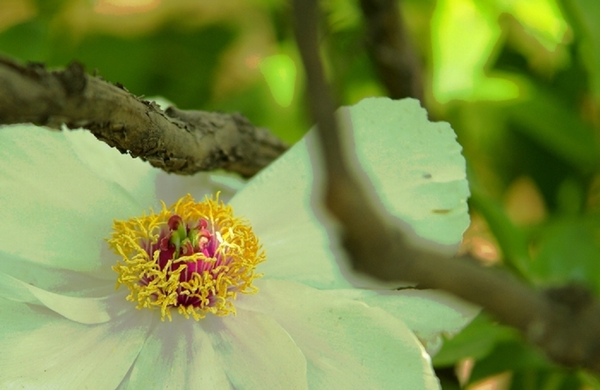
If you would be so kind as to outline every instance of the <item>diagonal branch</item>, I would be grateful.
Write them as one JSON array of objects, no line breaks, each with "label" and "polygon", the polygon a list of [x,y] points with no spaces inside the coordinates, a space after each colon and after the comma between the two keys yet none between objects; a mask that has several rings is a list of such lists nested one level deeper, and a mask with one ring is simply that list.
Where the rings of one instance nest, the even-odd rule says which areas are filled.
[{"label": "diagonal branch", "polygon": [[318,132],[324,154],[327,183],[325,204],[342,225],[342,240],[348,255],[355,269],[385,281],[413,281],[426,288],[442,289],[466,300],[482,306],[502,322],[520,329],[528,340],[539,346],[554,360],[568,366],[581,366],[600,373],[600,306],[585,289],[568,286],[542,294],[519,282],[506,274],[483,268],[471,259],[453,259],[412,247],[401,227],[402,222],[385,213],[371,200],[376,198],[374,194],[366,192],[346,163],[341,147],[340,136],[334,115],[334,107],[319,58],[317,28],[317,0],[294,0],[294,30],[306,71],[309,102],[313,118],[318,125]]},{"label": "diagonal branch", "polygon": [[89,130],[99,139],[125,153],[144,159],[156,167],[172,173],[189,174],[222,168],[249,177],[258,172],[286,150],[287,146],[265,129],[254,127],[243,115],[179,110],[170,106],[165,112],[155,103],[138,98],[119,85],[115,86],[97,77],[87,75],[80,64],[74,63],[64,70],[49,72],[42,65],[34,64],[23,66],[10,60],[0,57],[0,124],[32,123],[58,129],[64,124],[71,129],[83,127]]}]

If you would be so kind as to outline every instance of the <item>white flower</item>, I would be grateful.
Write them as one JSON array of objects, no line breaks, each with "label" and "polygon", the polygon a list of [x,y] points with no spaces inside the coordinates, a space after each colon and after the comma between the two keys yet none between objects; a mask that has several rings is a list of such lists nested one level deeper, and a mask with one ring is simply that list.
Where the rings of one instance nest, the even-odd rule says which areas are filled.
[{"label": "white flower", "polygon": [[[136,309],[136,304],[126,300],[128,288],[115,289],[117,275],[111,268],[121,259],[107,247],[114,220],[136,218],[151,209],[161,210],[160,199],[169,205],[188,192],[198,200],[221,189],[221,199],[228,199],[236,190],[224,188],[224,182],[238,188],[234,178],[202,174],[186,178],[167,175],[142,162],[120,154],[83,131],[54,132],[30,125],[0,127],[0,341],[0,388],[87,389],[439,389],[427,352],[439,349],[442,333],[455,333],[475,314],[475,309],[434,291],[382,291],[354,289],[336,266],[335,256],[341,256],[338,242],[327,234],[331,226],[326,216],[315,217],[311,205],[313,178],[318,186],[318,169],[311,169],[312,135],[307,137],[235,194],[230,203],[236,215],[246,218],[263,247],[267,258],[256,270],[265,275],[252,283],[260,290],[255,294],[240,294],[232,301],[236,314],[220,316],[209,313],[200,320],[188,319],[172,309],[172,321],[161,319],[161,310]],[[455,247],[468,223],[465,200],[468,193],[460,149],[449,126],[427,122],[422,111],[414,101],[393,102],[385,99],[372,99],[352,108],[351,117],[359,159],[389,211],[409,222],[420,236]]]}]

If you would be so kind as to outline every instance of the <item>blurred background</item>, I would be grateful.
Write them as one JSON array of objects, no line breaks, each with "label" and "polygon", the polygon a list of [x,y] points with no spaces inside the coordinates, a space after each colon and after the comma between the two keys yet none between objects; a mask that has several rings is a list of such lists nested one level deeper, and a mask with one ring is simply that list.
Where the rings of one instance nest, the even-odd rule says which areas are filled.
[{"label": "blurred background", "polygon": [[[504,267],[528,284],[541,288],[577,283],[589,287],[600,299],[600,0],[404,0],[398,3],[414,53],[421,65],[424,102],[432,118],[450,122],[464,148],[472,194],[470,202],[472,221],[461,250],[472,254],[488,267]],[[303,73],[291,29],[290,6],[285,0],[0,0],[0,54],[22,61],[44,62],[48,67],[64,67],[73,59],[110,82],[120,83],[137,96],[163,96],[182,108],[243,113],[256,125],[266,127],[290,144],[298,140],[311,125],[306,116]],[[584,372],[557,367],[524,342],[518,333],[482,315],[446,345],[433,361],[445,389],[600,389],[599,379]],[[366,27],[358,0],[322,0],[322,51],[327,71],[341,104],[354,104],[364,97],[387,95],[365,48]]]}]

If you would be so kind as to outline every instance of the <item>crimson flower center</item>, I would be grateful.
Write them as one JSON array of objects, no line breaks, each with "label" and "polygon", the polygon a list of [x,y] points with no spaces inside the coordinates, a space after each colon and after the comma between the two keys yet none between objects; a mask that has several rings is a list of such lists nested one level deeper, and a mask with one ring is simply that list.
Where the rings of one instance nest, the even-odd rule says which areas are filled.
[{"label": "crimson flower center", "polygon": [[232,208],[217,200],[208,199],[197,204],[191,196],[187,195],[167,209],[164,204],[161,212],[123,221],[115,221],[113,235],[108,241],[114,252],[122,257],[122,261],[112,268],[118,273],[117,286],[126,285],[131,292],[126,299],[138,302],[137,309],[160,307],[162,319],[171,318],[171,309],[175,309],[187,318],[194,317],[197,321],[210,313],[221,316],[235,313],[234,301],[238,293],[251,294],[258,291],[251,281],[258,276],[254,269],[265,257],[251,228],[246,222],[233,216]]}]

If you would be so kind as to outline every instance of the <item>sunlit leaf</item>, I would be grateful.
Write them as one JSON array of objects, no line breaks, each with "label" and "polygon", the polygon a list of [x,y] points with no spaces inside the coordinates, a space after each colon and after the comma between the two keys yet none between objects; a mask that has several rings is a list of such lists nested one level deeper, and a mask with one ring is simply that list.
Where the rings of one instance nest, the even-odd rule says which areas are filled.
[{"label": "sunlit leaf", "polygon": [[505,3],[507,11],[511,12],[525,27],[531,34],[535,36],[542,45],[547,49],[551,51],[555,50],[557,45],[562,42],[568,27],[555,0],[497,0],[501,3]]},{"label": "sunlit leaf", "polygon": [[288,56],[284,54],[279,54],[268,57],[262,60],[259,66],[264,77],[276,102],[283,107],[288,107],[291,103],[294,96],[296,80],[296,66],[293,60]]},{"label": "sunlit leaf", "polygon": [[434,68],[433,81],[433,91],[437,101],[445,103],[453,99],[461,99],[470,101],[479,100],[503,100],[516,98],[519,94],[519,89],[514,82],[505,78],[495,77],[486,74],[485,70],[490,58],[497,49],[497,42],[501,34],[500,28],[497,22],[498,14],[493,8],[482,3],[477,4],[469,0],[442,0],[437,2],[436,10],[432,18],[431,31]]},{"label": "sunlit leaf", "polygon": [[453,365],[462,359],[468,358],[481,359],[489,355],[498,343],[514,339],[518,333],[513,329],[507,327],[494,324],[488,316],[480,314],[460,333],[445,342],[443,347],[433,359],[434,366],[441,367]]}]

